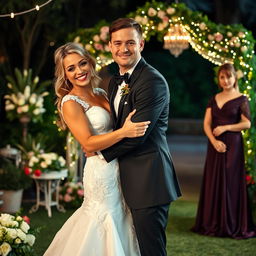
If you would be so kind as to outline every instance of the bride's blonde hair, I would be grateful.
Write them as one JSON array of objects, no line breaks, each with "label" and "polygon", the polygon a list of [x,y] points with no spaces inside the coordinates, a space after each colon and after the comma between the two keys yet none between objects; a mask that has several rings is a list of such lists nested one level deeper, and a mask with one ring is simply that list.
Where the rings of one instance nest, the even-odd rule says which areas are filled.
[{"label": "bride's blonde hair", "polygon": [[55,91],[57,98],[56,103],[60,119],[57,123],[60,128],[65,129],[66,125],[63,119],[61,112],[61,104],[63,97],[69,93],[73,87],[73,86],[70,82],[66,77],[65,75],[65,71],[63,61],[66,56],[74,53],[78,54],[86,59],[89,63],[91,71],[91,84],[93,88],[98,87],[99,83],[100,83],[101,79],[97,74],[95,69],[96,65],[96,61],[95,60],[80,44],[72,42],[69,42],[64,45],[60,46],[55,52],[54,56],[55,64]]}]

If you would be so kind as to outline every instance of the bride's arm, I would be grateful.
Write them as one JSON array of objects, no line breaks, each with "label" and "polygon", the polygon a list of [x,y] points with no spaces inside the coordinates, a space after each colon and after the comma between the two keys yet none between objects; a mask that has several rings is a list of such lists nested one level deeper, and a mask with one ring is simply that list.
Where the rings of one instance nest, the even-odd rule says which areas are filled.
[{"label": "bride's arm", "polygon": [[101,135],[92,135],[90,130],[89,123],[88,119],[84,113],[83,109],[80,105],[73,101],[68,101],[63,104],[62,111],[63,116],[66,123],[71,132],[78,141],[82,146],[86,152],[94,152],[102,150],[111,146],[126,137],[130,138],[143,136],[148,126],[149,122],[143,122],[135,123],[131,122],[131,118],[135,111],[131,112],[128,117],[123,127],[119,129],[109,133]]}]

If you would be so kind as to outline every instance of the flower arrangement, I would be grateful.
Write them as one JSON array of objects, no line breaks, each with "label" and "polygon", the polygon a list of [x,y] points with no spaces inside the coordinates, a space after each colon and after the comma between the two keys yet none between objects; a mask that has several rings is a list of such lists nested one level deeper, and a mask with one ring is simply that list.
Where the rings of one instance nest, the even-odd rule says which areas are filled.
[{"label": "flower arrangement", "polygon": [[40,153],[36,153],[31,151],[29,153],[28,151],[29,162],[28,160],[28,165],[24,167],[24,171],[26,175],[30,175],[34,174],[36,176],[41,176],[42,172],[46,173],[46,172],[63,170],[65,167],[66,162],[64,158],[53,152],[45,153],[41,150]]},{"label": "flower arrangement", "polygon": [[19,119],[26,116],[34,122],[42,120],[42,115],[45,111],[44,104],[44,97],[50,93],[44,91],[46,86],[49,84],[49,81],[46,81],[39,84],[39,78],[37,75],[33,80],[32,75],[32,71],[31,69],[23,71],[23,75],[20,70],[16,68],[15,71],[15,78],[8,76],[6,77],[8,82],[7,84],[8,90],[8,94],[4,96],[5,100],[5,109],[7,113],[7,117],[11,120],[18,118]]},{"label": "flower arrangement", "polygon": [[67,208],[78,208],[82,203],[83,202],[84,190],[83,186],[81,182],[67,182],[60,188],[59,199],[62,205]]},{"label": "flower arrangement", "polygon": [[[33,245],[35,241],[35,236],[39,231],[38,229],[32,230],[29,225],[21,216],[15,216],[8,214],[2,213],[0,216],[0,255],[5,256],[11,255],[14,256],[30,256],[34,255]],[[25,216],[25,220],[29,221],[28,217]]]},{"label": "flower arrangement", "polygon": [[54,152],[45,152],[44,147],[45,149],[44,142],[46,141],[46,137],[40,133],[34,138],[29,134],[26,141],[21,145],[17,145],[22,153],[22,157],[24,164],[24,171],[26,175],[30,175],[41,176],[42,173],[46,173],[52,171],[60,171],[65,169],[66,163],[65,159],[61,156]]}]

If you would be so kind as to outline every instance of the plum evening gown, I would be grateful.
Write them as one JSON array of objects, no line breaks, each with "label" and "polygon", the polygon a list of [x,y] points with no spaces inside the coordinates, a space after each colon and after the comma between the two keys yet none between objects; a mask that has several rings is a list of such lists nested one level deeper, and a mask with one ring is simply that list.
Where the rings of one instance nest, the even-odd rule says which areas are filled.
[{"label": "plum evening gown", "polygon": [[[244,156],[243,141],[241,132],[231,132],[229,131],[222,134],[217,138],[225,143],[228,150],[224,153],[218,153],[208,140],[208,146],[199,203],[197,213],[195,225],[191,230],[204,235],[222,237],[229,237],[239,239],[254,237],[256,234],[256,229],[253,223],[249,205],[246,184],[246,174],[244,162]],[[212,118],[212,129],[220,125],[234,124],[239,122],[242,114],[250,120],[250,114],[248,101],[246,96],[242,95],[225,103],[221,109],[218,106],[214,97],[210,99],[207,108],[211,108]]]},{"label": "plum evening gown", "polygon": [[[88,158],[85,165],[83,181],[84,187],[84,200],[82,204],[65,223],[55,236],[54,239],[43,256],[139,256],[140,254],[137,240],[131,214],[124,200],[120,186],[119,173],[119,167],[117,158],[108,163],[97,155]],[[69,100],[75,101],[83,107],[86,115],[90,123],[93,134],[103,134],[111,131],[111,121],[110,114],[104,109],[98,106],[91,106],[76,96],[72,95],[65,95],[61,104]],[[94,93],[105,93],[102,89],[96,88]]]}]

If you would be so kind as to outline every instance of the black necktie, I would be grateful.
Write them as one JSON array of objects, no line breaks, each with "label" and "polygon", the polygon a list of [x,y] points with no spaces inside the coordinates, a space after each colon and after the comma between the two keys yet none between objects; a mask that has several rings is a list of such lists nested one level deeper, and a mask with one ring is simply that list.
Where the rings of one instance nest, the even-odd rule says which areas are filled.
[{"label": "black necktie", "polygon": [[120,85],[124,80],[127,85],[129,82],[129,73],[125,73],[124,75],[117,75],[113,76],[115,77],[116,84]]}]

